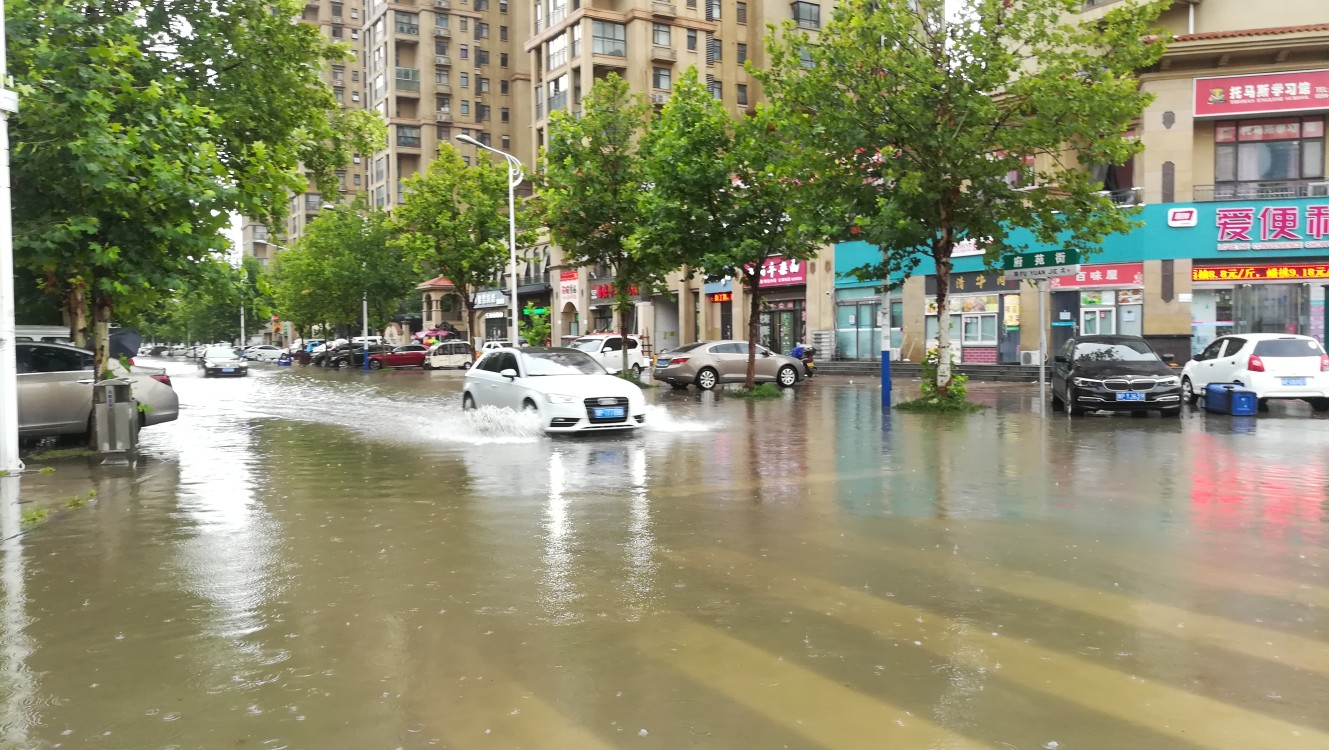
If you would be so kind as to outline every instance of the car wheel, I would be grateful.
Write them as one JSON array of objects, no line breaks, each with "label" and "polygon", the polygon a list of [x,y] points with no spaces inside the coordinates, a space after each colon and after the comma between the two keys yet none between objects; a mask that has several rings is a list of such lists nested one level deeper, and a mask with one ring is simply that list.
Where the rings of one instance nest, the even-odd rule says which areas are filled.
[{"label": "car wheel", "polygon": [[522,412],[525,414],[538,414],[538,407],[531,399],[525,399],[522,404]]},{"label": "car wheel", "polygon": [[464,370],[469,370],[472,366],[470,362],[464,362],[460,367],[460,369]]},{"label": "car wheel", "polygon": [[380,361],[370,360],[369,366],[371,370],[376,370],[381,369],[383,365]]},{"label": "car wheel", "polygon": [[1055,412],[1061,412],[1065,411],[1065,403],[1054,391],[1051,396],[1051,409]]},{"label": "car wheel", "polygon": [[1195,391],[1192,381],[1188,378],[1183,378],[1182,382],[1183,400],[1186,404],[1194,405],[1198,402],[1199,396]]},{"label": "car wheel", "polygon": [[786,388],[791,387],[797,382],[798,378],[797,373],[792,366],[785,365],[778,370],[777,375],[777,381],[780,386]]},{"label": "car wheel", "polygon": [[709,367],[705,367],[696,374],[695,382],[698,388],[702,390],[713,390],[716,386],[718,382],[718,375],[717,371]]},{"label": "car wheel", "polygon": [[1074,392],[1072,390],[1068,390],[1066,399],[1067,399],[1066,405],[1068,413],[1072,416],[1082,416],[1086,413],[1086,409],[1077,405],[1074,400],[1075,396]]},{"label": "car wheel", "polygon": [[474,399],[470,393],[466,393],[463,395],[462,406],[463,411],[468,411],[475,410],[477,407]]},{"label": "car wheel", "polygon": [[671,382],[670,385],[673,390],[683,391],[688,388],[688,383]]},{"label": "car wheel", "polygon": [[1317,412],[1322,412],[1329,411],[1329,398],[1318,398],[1314,399],[1310,399],[1309,402],[1313,410]]},{"label": "car wheel", "polygon": [[421,365],[423,370],[433,370],[434,368],[428,358],[423,360]]}]

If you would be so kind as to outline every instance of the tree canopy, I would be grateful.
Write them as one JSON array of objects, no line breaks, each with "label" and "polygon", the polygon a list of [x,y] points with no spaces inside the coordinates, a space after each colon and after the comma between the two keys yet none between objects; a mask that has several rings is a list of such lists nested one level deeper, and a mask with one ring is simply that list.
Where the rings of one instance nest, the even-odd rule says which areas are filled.
[{"label": "tree canopy", "polygon": [[[781,111],[780,140],[799,149],[804,183],[822,210],[802,213],[800,220],[834,240],[860,239],[881,247],[882,262],[857,270],[861,278],[887,280],[911,273],[925,257],[936,263],[938,309],[944,312],[953,250],[959,241],[974,240],[986,249],[988,264],[1024,247],[1015,239],[1023,229],[1036,241],[1092,253],[1105,236],[1133,228],[1132,211],[1115,206],[1089,168],[1126,163],[1142,146],[1127,135],[1151,97],[1140,90],[1134,74],[1160,60],[1167,33],[1152,27],[1165,3],[1123,2],[1092,23],[1076,22],[1079,0],[973,0],[948,17],[942,0],[845,0],[813,41],[789,24],[770,42],[771,70],[758,75]],[[950,378],[949,325],[939,325],[937,383],[943,395]]]}]

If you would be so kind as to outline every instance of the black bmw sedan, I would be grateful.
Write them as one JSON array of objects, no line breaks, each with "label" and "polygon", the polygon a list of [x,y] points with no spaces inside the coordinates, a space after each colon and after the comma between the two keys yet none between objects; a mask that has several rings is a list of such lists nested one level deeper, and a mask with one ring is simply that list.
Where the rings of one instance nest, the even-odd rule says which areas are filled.
[{"label": "black bmw sedan", "polygon": [[1090,410],[1133,411],[1159,410],[1164,416],[1179,416],[1182,406],[1182,393],[1179,374],[1153,350],[1142,337],[1124,335],[1092,335],[1069,340],[1055,356],[1052,374],[1052,407],[1054,411],[1069,410],[1071,415],[1081,415]]}]

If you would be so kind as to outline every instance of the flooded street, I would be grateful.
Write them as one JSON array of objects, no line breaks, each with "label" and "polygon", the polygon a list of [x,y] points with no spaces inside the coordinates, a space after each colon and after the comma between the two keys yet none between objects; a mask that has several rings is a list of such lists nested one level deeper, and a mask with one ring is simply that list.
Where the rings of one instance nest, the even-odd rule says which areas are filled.
[{"label": "flooded street", "polygon": [[[548,438],[515,413],[461,413],[459,372],[348,372],[258,367],[249,379],[202,380],[189,362],[168,361],[182,405],[180,421],[143,431],[144,462],[135,469],[64,464],[21,479],[21,506],[6,503],[0,552],[0,748],[712,748],[1325,749],[1329,742],[1329,425],[1300,403],[1247,419],[1186,412],[1181,419],[1043,416],[1033,386],[975,386],[974,398],[993,407],[972,417],[882,416],[874,383],[820,377],[773,402],[650,388],[647,429],[635,435]],[[56,512],[19,534],[20,512],[44,504]],[[86,507],[66,507],[66,499],[91,488],[98,494]]]}]

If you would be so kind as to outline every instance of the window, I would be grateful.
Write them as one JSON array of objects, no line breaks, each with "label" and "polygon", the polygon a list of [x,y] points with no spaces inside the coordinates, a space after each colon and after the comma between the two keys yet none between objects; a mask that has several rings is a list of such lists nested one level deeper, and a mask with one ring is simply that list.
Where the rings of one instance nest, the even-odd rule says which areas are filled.
[{"label": "window", "polygon": [[451,141],[451,126],[441,124],[436,126],[436,137],[438,141],[442,142]]},{"label": "window", "polygon": [[357,83],[360,79],[360,75],[359,71],[352,71],[352,81]]},{"label": "window", "polygon": [[500,13],[504,14],[508,13],[508,0],[499,0],[499,7]]},{"label": "window", "polygon": [[510,150],[511,146],[511,137],[505,134],[501,136],[501,148],[504,150]]},{"label": "window", "polygon": [[343,28],[340,26],[333,26],[331,29],[331,37],[335,39],[343,39]]},{"label": "window", "polygon": [[697,0],[686,0],[686,8],[697,8]]},{"label": "window", "polygon": [[722,82],[715,80],[710,80],[707,84],[708,92],[717,100],[722,99]]},{"label": "window", "polygon": [[404,147],[419,148],[421,145],[421,126],[397,125],[397,145]]},{"label": "window", "polygon": [[481,132],[478,137],[478,141],[482,144],[487,146],[492,145],[492,138],[490,132]]},{"label": "window", "polygon": [[477,47],[475,61],[476,65],[488,65],[490,61],[489,51]]},{"label": "window", "polygon": [[459,83],[460,87],[465,88],[469,88],[469,79],[470,81],[469,73],[465,72],[461,72],[459,75]]},{"label": "window", "polygon": [[1325,122],[1323,117],[1306,117],[1216,122],[1215,130],[1215,198],[1258,197],[1270,190],[1290,190],[1285,186],[1262,186],[1257,183],[1323,178],[1325,171]]},{"label": "window", "polygon": [[470,115],[470,100],[461,100],[461,105],[460,110],[462,115]]},{"label": "window", "polygon": [[344,102],[344,89],[339,87],[333,89],[334,93],[334,97],[336,101],[340,102]]},{"label": "window", "polygon": [[508,107],[500,108],[500,118],[501,122],[505,123],[510,122],[510,111]]},{"label": "window", "polygon": [[738,43],[736,46],[736,62],[741,65],[747,61],[747,45],[743,43]]},{"label": "window", "polygon": [[652,84],[655,89],[663,90],[667,91],[671,89],[671,69],[663,67],[653,67]]},{"label": "window", "polygon": [[490,93],[490,79],[486,77],[477,77],[477,93]]},{"label": "window", "polygon": [[419,35],[418,17],[415,14],[399,11],[395,11],[394,19],[396,32],[402,34]]},{"label": "window", "polygon": [[500,81],[500,93],[506,96],[509,92],[509,81],[505,79]]},{"label": "window", "polygon": [[352,102],[361,102],[361,96],[359,92],[352,92],[351,97]]},{"label": "window", "polygon": [[687,32],[686,44],[689,51],[696,51],[698,39],[697,32],[695,29],[688,29]]},{"label": "window", "polygon": [[463,33],[469,31],[469,19],[466,17],[459,17],[459,31]]},{"label": "window", "polygon": [[746,24],[747,20],[747,2],[736,2],[736,21],[741,24]]},{"label": "window", "polygon": [[746,84],[738,84],[736,87],[736,97],[737,103],[741,106],[746,106],[748,103],[748,90]]},{"label": "window", "polygon": [[508,41],[508,26],[500,26],[500,41],[504,42]]},{"label": "window", "polygon": [[797,25],[801,28],[811,29],[815,30],[820,28],[820,6],[816,4],[800,0],[791,4],[793,18]]},{"label": "window", "polygon": [[552,26],[556,24],[566,16],[568,3],[567,0],[548,0],[548,25]]},{"label": "window", "polygon": [[489,6],[489,0],[475,0],[473,8],[477,11],[484,11],[488,10]]},{"label": "window", "polygon": [[437,13],[435,16],[435,24],[436,28],[443,28],[445,29],[449,27],[449,18],[447,14],[443,13]]},{"label": "window", "polygon": [[509,66],[509,53],[504,52],[500,54],[500,66],[505,68]]},{"label": "window", "polygon": [[997,313],[984,313],[982,314],[963,314],[961,323],[962,343],[966,345],[997,345]]},{"label": "window", "polygon": [[350,34],[352,40],[359,40],[359,30],[352,30]]},{"label": "window", "polygon": [[560,34],[549,40],[547,47],[547,70],[555,70],[566,64],[567,60],[567,48],[568,34]]},{"label": "window", "polygon": [[477,121],[486,121],[490,120],[491,114],[491,109],[490,105],[477,103],[476,108],[476,117]]},{"label": "window", "polygon": [[612,56],[626,57],[626,30],[624,24],[602,21],[593,19],[592,23],[593,39],[593,53]]},{"label": "window", "polygon": [[320,209],[321,205],[321,197],[319,194],[309,193],[305,195],[305,209],[308,211],[316,211]]},{"label": "window", "polygon": [[478,40],[487,39],[490,31],[489,24],[485,22],[476,22],[475,27],[474,38]]},{"label": "window", "polygon": [[721,20],[721,0],[707,0],[706,11],[706,20],[711,21],[716,21]]},{"label": "window", "polygon": [[810,69],[814,65],[810,50],[805,47],[800,52],[800,61],[803,68]]},{"label": "window", "polygon": [[459,46],[459,57],[464,60],[469,59],[469,49],[467,45],[463,44]]},{"label": "window", "polygon": [[435,54],[446,56],[449,52],[449,42],[445,40],[436,39],[434,44],[435,48]]},{"label": "window", "polygon": [[720,39],[712,37],[708,41],[707,60],[708,64],[721,61],[723,59],[722,55],[723,43]]},{"label": "window", "polygon": [[653,26],[653,44],[657,46],[666,47],[671,46],[671,27],[666,24],[655,23]]},{"label": "window", "polygon": [[436,84],[449,84],[448,75],[448,71],[445,69],[435,69],[435,80]]},{"label": "window", "polygon": [[17,346],[17,360],[19,373],[40,373],[73,372],[93,369],[93,361],[92,356],[79,351],[51,346],[43,346],[28,344]]}]

